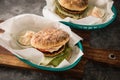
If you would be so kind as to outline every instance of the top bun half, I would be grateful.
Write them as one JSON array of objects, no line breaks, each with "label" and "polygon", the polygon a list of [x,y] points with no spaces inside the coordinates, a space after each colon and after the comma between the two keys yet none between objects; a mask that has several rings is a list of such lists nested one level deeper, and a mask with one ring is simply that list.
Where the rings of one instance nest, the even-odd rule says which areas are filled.
[{"label": "top bun half", "polygon": [[48,29],[44,29],[40,31],[33,36],[31,40],[31,45],[36,48],[39,49],[50,49],[56,47],[62,46],[66,44],[69,40],[69,34],[66,32],[60,29],[52,28],[46,28]]},{"label": "top bun half", "polygon": [[59,4],[63,7],[70,10],[77,11],[82,11],[86,9],[88,5],[88,0],[58,0]]}]

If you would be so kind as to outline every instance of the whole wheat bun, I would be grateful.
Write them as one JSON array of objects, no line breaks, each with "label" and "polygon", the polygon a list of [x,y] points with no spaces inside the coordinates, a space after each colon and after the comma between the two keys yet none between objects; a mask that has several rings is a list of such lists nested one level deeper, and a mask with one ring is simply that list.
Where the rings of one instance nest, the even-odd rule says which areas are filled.
[{"label": "whole wheat bun", "polygon": [[58,0],[59,4],[63,7],[70,10],[77,11],[81,11],[85,10],[88,6],[88,0]]},{"label": "whole wheat bun", "polygon": [[49,49],[50,49],[54,47],[57,47],[65,45],[69,40],[69,34],[66,32],[60,29],[53,28],[49,27],[51,28],[44,29],[34,34],[31,40],[31,45],[36,48],[39,49],[46,49],[44,50]]},{"label": "whole wheat bun", "polygon": [[18,43],[24,46],[31,46],[31,40],[32,36],[36,33],[32,31],[25,31],[27,32],[22,32],[18,35],[17,39],[18,37],[17,41],[20,42]]}]

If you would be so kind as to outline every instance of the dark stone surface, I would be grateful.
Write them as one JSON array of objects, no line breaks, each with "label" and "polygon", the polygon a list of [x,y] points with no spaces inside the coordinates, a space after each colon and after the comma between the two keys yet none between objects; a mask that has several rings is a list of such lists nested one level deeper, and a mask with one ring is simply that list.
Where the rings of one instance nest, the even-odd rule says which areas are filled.
[{"label": "dark stone surface", "polygon": [[45,4],[45,0],[0,0],[0,19],[6,20],[6,19],[10,18],[19,14],[27,13],[31,13],[36,14],[42,16],[42,10]]},{"label": "dark stone surface", "polygon": [[120,22],[120,21],[117,20],[115,21],[109,26],[103,29],[97,30],[92,31],[91,36],[90,45],[95,48],[109,49],[120,50],[120,24],[119,26]]},{"label": "dark stone surface", "polygon": [[117,68],[112,66],[112,67],[108,65],[105,64],[92,61],[90,61],[86,64],[85,68],[84,77],[83,75],[83,80],[120,80],[120,68]]},{"label": "dark stone surface", "polygon": [[95,48],[109,49],[120,50],[120,4],[119,6],[120,0],[115,0],[114,3],[115,8],[116,6],[117,12],[117,16],[115,21],[105,28],[97,30],[92,31],[91,36],[90,45]]},{"label": "dark stone surface", "polygon": [[50,74],[52,75],[48,74],[44,74],[36,71],[27,70],[23,69],[25,70],[21,69],[13,68],[2,66],[0,66],[0,80],[65,80],[61,77],[57,76]]},{"label": "dark stone surface", "polygon": [[[115,1],[115,5],[117,9],[118,13],[117,19],[112,24],[107,27],[103,29],[97,30],[92,31],[91,36],[90,44],[91,46],[96,48],[113,49],[118,49],[120,50],[120,16],[120,4],[119,6],[120,1],[118,0],[113,0]],[[26,13],[32,13],[43,16],[42,15],[42,8],[43,8],[45,4],[45,0],[0,0],[0,19],[4,19],[5,20],[11,17],[15,16],[19,14]],[[85,68],[85,72],[83,78],[83,80],[120,80],[120,68],[115,68],[104,64],[91,61],[90,61],[86,64]],[[23,69],[18,70],[18,69],[1,66],[0,67],[0,80],[65,80],[61,77],[50,74],[45,74],[38,72],[26,70],[21,70]],[[77,79],[73,79],[69,78],[71,79],[65,79],[68,80],[75,80]],[[80,78],[79,80],[81,80]]]},{"label": "dark stone surface", "polygon": [[45,74],[35,71],[23,69],[13,68],[8,67],[0,66],[0,80],[120,80],[120,68],[117,68],[112,66],[112,67],[108,65],[92,61],[90,61],[86,64],[85,69],[85,70],[84,74],[83,79],[71,79],[73,78],[66,79],[60,76],[58,76],[51,74]]}]

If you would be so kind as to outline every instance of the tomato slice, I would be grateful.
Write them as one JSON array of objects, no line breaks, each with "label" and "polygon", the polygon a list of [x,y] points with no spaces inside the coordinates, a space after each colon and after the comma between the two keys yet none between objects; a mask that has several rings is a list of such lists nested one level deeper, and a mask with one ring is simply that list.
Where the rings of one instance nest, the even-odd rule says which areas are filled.
[{"label": "tomato slice", "polygon": [[40,51],[45,53],[50,52],[45,50],[45,49],[37,49]]}]

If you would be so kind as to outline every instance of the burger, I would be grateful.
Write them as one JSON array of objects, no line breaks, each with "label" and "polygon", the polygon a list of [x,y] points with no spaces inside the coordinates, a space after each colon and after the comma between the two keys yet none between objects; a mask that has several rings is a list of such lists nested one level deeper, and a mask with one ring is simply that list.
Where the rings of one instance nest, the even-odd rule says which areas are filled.
[{"label": "burger", "polygon": [[69,41],[69,34],[66,32],[60,29],[52,28],[46,28],[48,29],[44,29],[38,32],[34,35],[33,36],[31,40],[31,45],[35,48],[36,48],[44,53],[45,56],[52,56],[50,57],[55,56],[56,56],[56,55],[61,53],[64,49],[65,48],[65,44]]},{"label": "burger", "polygon": [[65,60],[69,60],[71,56],[71,49],[68,45],[68,40],[69,42],[70,37],[68,33],[60,29],[54,28],[50,28],[52,27],[48,28],[42,30],[38,32],[34,35],[33,36],[31,40],[31,45],[35,48],[42,52],[43,52],[44,56],[51,59],[49,59],[50,61],[51,62],[47,61],[50,62],[46,65],[49,65],[58,66],[62,60],[67,59]]},{"label": "burger", "polygon": [[88,0],[55,0],[55,6],[56,6],[55,10],[56,14],[58,14],[61,18],[70,17],[76,19],[80,19],[82,14],[84,13],[88,6]]},{"label": "burger", "polygon": [[[33,33],[29,31],[29,34],[27,31],[27,35],[28,33],[30,37],[30,33],[32,37],[29,38],[30,39],[29,41],[31,42],[28,42],[32,45],[31,46],[43,53],[45,58],[43,58],[45,59],[41,61],[41,64],[46,65],[51,65],[56,67],[57,66],[65,59],[68,60],[70,59],[72,50],[69,46],[68,43],[70,39],[70,37],[68,33],[60,29],[55,28],[51,27],[48,28],[47,28],[40,30],[40,31],[33,34]],[[17,40],[20,42],[20,40],[22,45],[22,42],[24,46],[26,44],[24,44],[25,42],[23,41],[26,41],[24,36],[24,38],[22,38],[24,40],[21,40],[21,37]],[[28,39],[28,35],[27,37],[26,35],[26,39]]]}]

